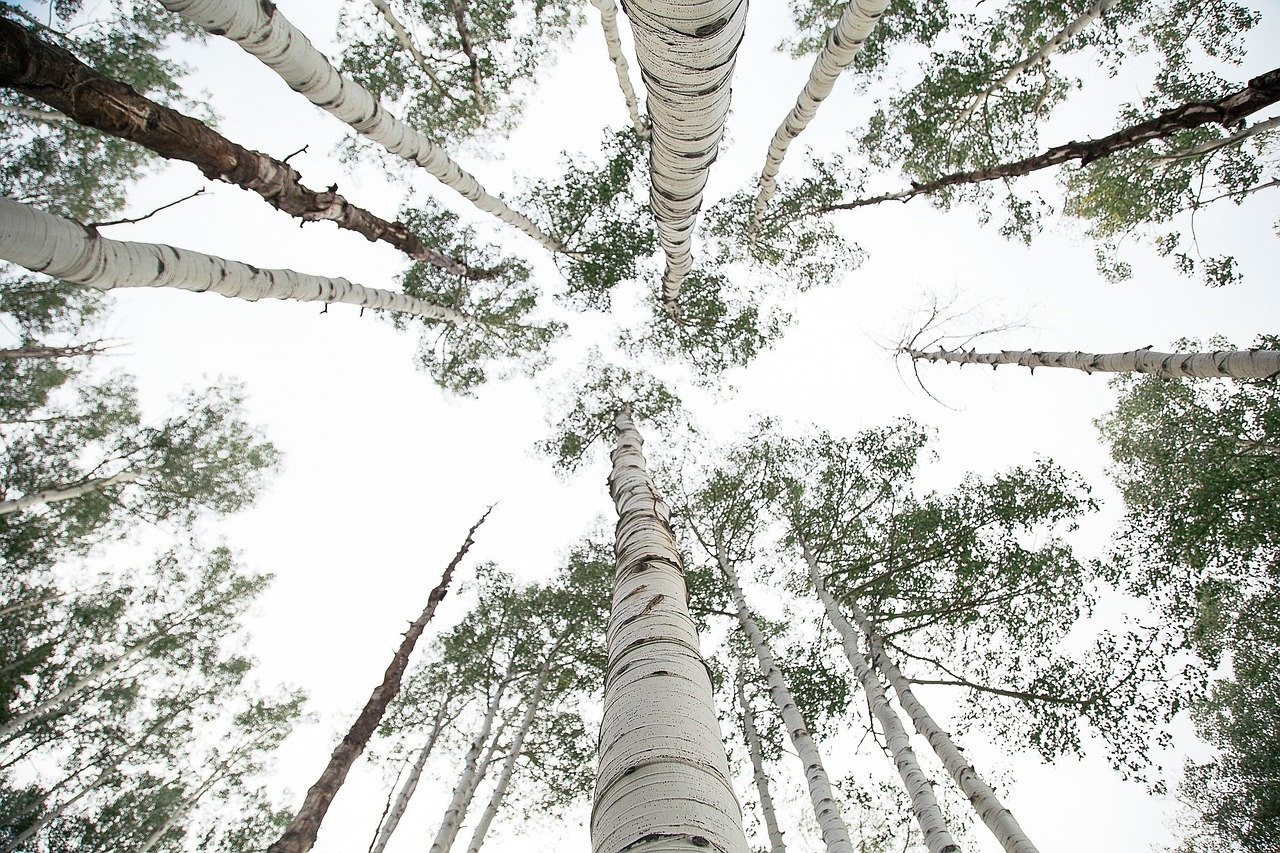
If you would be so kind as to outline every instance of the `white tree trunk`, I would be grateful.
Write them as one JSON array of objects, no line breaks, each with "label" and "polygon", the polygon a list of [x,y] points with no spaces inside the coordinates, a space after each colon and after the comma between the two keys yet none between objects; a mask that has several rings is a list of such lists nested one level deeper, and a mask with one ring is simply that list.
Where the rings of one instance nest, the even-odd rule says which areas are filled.
[{"label": "white tree trunk", "polygon": [[928,741],[957,785],[1007,853],[1038,853],[1037,849],[1024,832],[1010,811],[1004,807],[993,790],[969,763],[947,732],[941,728],[915,696],[909,681],[885,653],[883,645],[867,615],[855,605],[853,610],[862,630],[869,640],[873,664],[885,674],[901,705],[913,721],[916,731]]},{"label": "white tree trunk", "polygon": [[105,238],[76,222],[48,214],[8,198],[0,197],[0,257],[36,272],[102,290],[126,287],[170,287],[199,292],[209,291],[251,301],[268,298],[352,304],[364,308],[402,312],[414,316],[461,324],[475,322],[466,315],[391,291],[364,287],[344,279],[309,275],[289,270],[260,269],[240,262],[164,245],[117,241]]},{"label": "white tree trunk", "polygon": [[761,674],[766,680],[773,701],[783,721],[790,741],[795,750],[803,768],[815,817],[828,853],[853,853],[854,847],[823,763],[821,755],[808,730],[808,726],[775,662],[766,638],[750,613],[739,579],[731,561],[727,559],[720,542],[715,542],[715,557],[729,586],[739,624],[751,645],[756,656]]},{"label": "white tree trunk", "polygon": [[49,124],[56,124],[71,121],[70,117],[60,112],[31,109],[4,104],[0,104],[0,111]]},{"label": "white tree trunk", "polygon": [[897,769],[912,803],[912,810],[922,831],[929,853],[957,853],[960,849],[947,829],[930,782],[920,767],[900,718],[889,705],[883,686],[858,646],[857,632],[843,616],[834,598],[826,588],[815,556],[808,546],[802,545],[811,580],[830,621],[837,631],[847,658],[866,694],[872,713],[880,724]]},{"label": "white tree trunk", "polygon": [[446,723],[446,708],[442,705],[426,743],[418,755],[396,797],[395,801],[384,822],[379,828],[369,853],[383,853],[390,838],[398,826],[416,789],[427,761]]},{"label": "white tree trunk", "polygon": [[150,471],[127,470],[107,477],[89,479],[77,485],[45,490],[8,501],[0,501],[0,517],[20,510],[44,504],[73,499],[111,486],[131,483],[146,475]]},{"label": "white tree trunk", "polygon": [[553,252],[561,248],[559,243],[541,231],[533,222],[490,194],[439,147],[389,113],[367,89],[340,74],[300,31],[295,28],[273,4],[254,0],[160,0],[167,9],[182,15],[213,34],[226,36],[275,72],[294,90],[394,154],[419,165],[481,209],[522,230]]},{"label": "white tree trunk", "polygon": [[764,766],[762,746],[749,701],[746,696],[740,671],[735,683],[737,699],[743,716],[743,731],[753,769],[753,775],[770,844],[770,853],[785,853],[786,848],[778,822],[772,799],[769,783],[769,778]]},{"label": "white tree trunk", "polygon": [[791,142],[803,132],[815,115],[821,103],[831,92],[838,77],[854,60],[887,6],[889,0],[851,0],[827,37],[826,43],[815,61],[805,86],[790,113],[774,134],[759,181],[760,189],[756,199],[748,238],[754,241],[763,214],[776,189],[776,178]]},{"label": "white tree trunk", "polygon": [[[511,680],[509,676],[498,684],[479,731],[466,755],[462,772],[429,853],[447,853],[456,837],[467,808],[496,748],[497,739],[490,743],[490,733],[499,711],[503,695]],[[483,765],[480,764],[482,752],[484,753]]]},{"label": "white tree trunk", "polygon": [[747,853],[748,848],[718,723],[709,672],[699,651],[696,627],[688,611],[683,564],[669,523],[669,510],[652,485],[629,407],[623,406],[615,415],[616,442],[608,486],[619,516],[615,540],[615,574],[612,610],[607,631],[607,659],[598,764],[591,825],[593,853],[686,851],[690,853]]},{"label": "white tree trunk", "polygon": [[502,769],[485,810],[478,820],[468,847],[468,853],[478,853],[483,843],[488,830],[501,804],[514,773],[516,763],[522,753],[524,740],[536,717],[559,644],[549,652],[537,676],[533,691],[527,699],[525,713],[508,749]]},{"label": "white tree trunk", "polygon": [[1099,354],[1079,352],[1021,351],[1006,351],[995,353],[938,350],[929,352],[906,348],[901,352],[914,360],[941,361],[960,364],[985,364],[996,368],[1003,364],[1016,364],[1033,370],[1038,367],[1075,369],[1087,372],[1137,372],[1165,377],[1267,379],[1280,375],[1280,350],[1250,350],[1195,353],[1164,353],[1145,348],[1121,353]]},{"label": "white tree trunk", "polygon": [[602,27],[609,57],[614,66],[617,78],[635,131],[643,139],[649,139],[649,129],[642,120],[637,97],[630,79],[628,64],[623,51],[617,21],[617,6],[614,0],[590,0],[600,13]]},{"label": "white tree trunk", "polygon": [[662,303],[670,316],[677,317],[680,285],[692,267],[692,236],[711,164],[716,159],[730,100],[730,83],[737,49],[745,29],[747,0],[672,3],[667,0],[624,0],[623,5],[633,29],[637,58],[648,93],[647,106],[651,124],[651,202],[666,263],[662,286]]},{"label": "white tree trunk", "polygon": [[411,55],[417,65],[424,73],[438,91],[444,90],[430,63],[415,43],[410,34],[396,16],[389,3],[384,0],[370,0],[380,13],[405,51]]}]

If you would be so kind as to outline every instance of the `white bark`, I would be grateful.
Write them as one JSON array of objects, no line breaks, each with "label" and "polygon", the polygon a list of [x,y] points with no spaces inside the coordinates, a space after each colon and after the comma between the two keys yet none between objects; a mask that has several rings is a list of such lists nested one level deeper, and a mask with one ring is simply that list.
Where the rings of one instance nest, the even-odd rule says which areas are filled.
[{"label": "white bark", "polygon": [[743,717],[743,731],[753,769],[753,775],[770,844],[770,853],[785,853],[785,843],[778,823],[769,785],[769,778],[764,766],[762,747],[751,706],[746,696],[740,672],[736,680],[736,694]]},{"label": "white bark", "polygon": [[949,351],[941,349],[930,352],[908,349],[901,351],[914,360],[941,361],[962,364],[986,364],[995,368],[1003,364],[1015,364],[1033,369],[1038,367],[1075,369],[1090,373],[1097,372],[1144,373],[1163,377],[1261,379],[1269,379],[1280,375],[1280,351],[1266,350],[1249,350],[1196,353],[1164,353],[1146,348],[1122,353],[1099,354],[1079,352],[1021,351],[1005,351],[997,353],[978,353],[974,351]]},{"label": "white bark", "polygon": [[826,43],[815,61],[805,86],[790,113],[774,134],[759,181],[760,189],[755,202],[748,238],[754,241],[763,214],[776,190],[776,178],[791,142],[803,132],[815,115],[821,103],[830,94],[839,75],[852,63],[888,5],[888,0],[851,0],[827,37]]},{"label": "white bark", "polygon": [[440,82],[430,63],[415,43],[407,30],[395,15],[387,0],[370,0],[386,22],[403,48],[411,55],[417,65],[425,74],[437,90],[443,90]]},{"label": "white bark", "polygon": [[747,853],[748,848],[715,710],[709,671],[699,651],[696,627],[689,613],[683,566],[670,525],[669,510],[652,485],[628,406],[615,414],[616,441],[609,486],[619,516],[615,541],[615,575],[612,610],[607,631],[607,659],[598,765],[591,823],[593,853],[669,851]]},{"label": "white bark", "polygon": [[4,104],[0,104],[0,111],[49,124],[56,124],[71,121],[70,117],[60,112],[26,108]]},{"label": "white bark", "polygon": [[213,34],[225,36],[276,72],[291,88],[392,153],[417,164],[480,208],[525,232],[553,252],[561,248],[557,241],[541,231],[532,221],[490,194],[439,147],[389,113],[366,88],[340,74],[300,31],[295,28],[273,4],[251,0],[159,0],[167,9],[182,15]]},{"label": "white bark", "polygon": [[112,486],[133,483],[150,471],[126,470],[110,476],[98,478],[92,478],[73,486],[44,490],[15,499],[6,501],[0,501],[0,517],[35,506],[73,499]]},{"label": "white bark", "polygon": [[994,791],[968,762],[948,733],[939,726],[915,696],[909,681],[885,653],[881,642],[865,612],[855,607],[854,612],[864,633],[869,639],[873,664],[885,674],[901,705],[912,720],[916,731],[928,741],[952,778],[1007,853],[1038,853],[1037,849],[1026,835],[1013,815],[1000,801]]},{"label": "white bark", "polygon": [[101,290],[126,287],[170,287],[199,292],[208,291],[251,301],[267,298],[351,304],[364,308],[402,312],[410,315],[461,324],[475,322],[464,314],[392,291],[364,287],[342,278],[321,277],[288,270],[260,269],[247,264],[161,244],[134,243],[108,239],[70,220],[48,214],[8,198],[0,197],[0,259],[11,261],[30,270]]},{"label": "white bark", "polygon": [[739,624],[751,645],[756,656],[761,674],[766,680],[773,701],[782,719],[790,741],[802,765],[815,817],[828,853],[853,853],[854,847],[840,810],[820,753],[774,659],[766,638],[750,613],[739,579],[731,561],[726,556],[718,540],[715,544],[715,557],[728,584]]},{"label": "white bark", "polygon": [[1005,74],[976,96],[956,120],[955,124],[963,124],[982,106],[991,95],[1003,88],[1021,74],[1038,66],[1043,63],[1064,44],[1075,36],[1091,23],[1117,4],[1120,0],[1098,0],[1093,5],[1031,54],[1006,70]]},{"label": "white bark", "polygon": [[[499,711],[503,694],[510,681],[509,677],[499,683],[491,700],[480,729],[466,755],[462,772],[429,853],[447,853],[457,835],[462,819],[496,747],[496,738],[490,744],[490,733]],[[482,751],[484,755],[483,766],[480,766]]]},{"label": "white bark", "polygon": [[478,820],[468,847],[468,853],[478,853],[490,826],[504,797],[514,773],[516,763],[522,753],[524,740],[535,719],[552,667],[557,648],[548,653],[538,674],[532,693],[528,698],[525,713],[508,749],[503,766],[485,810]]},{"label": "white bark", "polygon": [[641,117],[637,96],[630,79],[628,64],[623,51],[617,21],[617,6],[614,0],[590,0],[600,13],[602,27],[609,57],[614,66],[617,78],[634,128],[639,136],[643,139],[649,139],[649,131]]},{"label": "white bark", "polygon": [[840,611],[836,601],[827,589],[818,567],[817,558],[807,546],[803,544],[804,556],[809,568],[810,578],[830,621],[841,638],[843,650],[866,694],[872,713],[880,724],[896,767],[911,800],[913,813],[922,831],[929,853],[957,853],[960,849],[947,829],[930,782],[920,767],[900,718],[890,706],[882,684],[859,647],[857,633]]},{"label": "white bark", "polygon": [[1173,163],[1202,156],[1230,146],[1258,134],[1267,132],[1280,128],[1280,117],[1273,117],[1254,124],[1227,137],[1210,141],[1188,149],[1153,158],[1152,162],[1158,165],[1169,165]]},{"label": "white bark", "polygon": [[384,822],[379,828],[373,844],[368,853],[382,853],[403,816],[419,782],[426,763],[445,725],[446,719],[446,707],[442,706],[436,717],[430,734],[425,745],[419,752]]},{"label": "white bark", "polygon": [[651,202],[666,263],[662,286],[662,303],[670,316],[677,317],[680,285],[692,267],[692,236],[711,164],[716,159],[730,100],[730,87],[736,52],[745,30],[746,0],[675,2],[668,0],[624,0],[623,5],[633,29],[637,58],[648,93],[647,105],[651,126]]}]

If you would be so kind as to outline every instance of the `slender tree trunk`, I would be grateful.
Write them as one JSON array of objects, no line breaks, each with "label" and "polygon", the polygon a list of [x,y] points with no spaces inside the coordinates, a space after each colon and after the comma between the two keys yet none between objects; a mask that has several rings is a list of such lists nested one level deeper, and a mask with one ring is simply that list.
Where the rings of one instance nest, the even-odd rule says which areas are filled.
[{"label": "slender tree trunk", "polygon": [[666,262],[662,286],[662,304],[671,318],[679,317],[678,297],[682,281],[692,268],[692,236],[711,164],[716,158],[730,101],[730,85],[737,50],[745,30],[747,0],[735,0],[714,4],[672,3],[661,0],[623,0],[636,42],[636,53],[648,94],[647,104],[651,125],[651,204]]},{"label": "slender tree trunk", "polygon": [[649,130],[641,116],[636,93],[630,79],[628,64],[622,49],[620,34],[617,23],[617,6],[614,0],[590,0],[599,12],[609,58],[614,66],[620,89],[623,95],[632,124],[638,136],[644,139],[649,139]]},{"label": "slender tree trunk", "polygon": [[177,807],[172,808],[161,825],[146,838],[135,853],[150,853],[151,850],[177,822],[187,815],[196,804],[216,784],[230,772],[230,767],[221,767],[211,774],[207,776],[197,789],[183,799]]},{"label": "slender tree trunk", "polygon": [[420,68],[437,91],[444,91],[436,73],[431,64],[415,43],[407,30],[395,15],[389,3],[384,0],[371,0],[391,29],[402,47],[412,56],[416,65]]},{"label": "slender tree trunk", "polygon": [[760,190],[756,198],[748,236],[754,242],[763,215],[776,189],[776,178],[791,142],[803,132],[815,115],[820,105],[831,92],[838,77],[852,63],[888,5],[888,0],[850,0],[836,25],[829,31],[826,42],[814,63],[805,86],[790,113],[775,133],[767,152],[765,165],[759,179]]},{"label": "slender tree trunk", "polygon": [[16,348],[0,349],[0,361],[27,359],[47,359],[70,358],[97,354],[103,352],[104,348],[100,340],[89,343],[67,346],[28,345]]},{"label": "slender tree trunk", "polygon": [[383,681],[373,692],[366,705],[332,755],[328,764],[317,781],[309,790],[300,809],[278,840],[268,848],[268,853],[304,853],[313,846],[322,821],[333,798],[343,783],[347,774],[381,721],[388,705],[399,691],[402,677],[417,640],[447,594],[454,570],[472,546],[475,532],[491,512],[491,506],[470,529],[462,546],[444,571],[441,580],[431,592],[426,606],[420,616],[411,624],[384,675]]},{"label": "slender tree trunk", "polygon": [[1280,100],[1280,67],[1250,80],[1245,88],[1215,101],[1188,103],[1166,111],[1147,121],[1124,128],[1108,136],[1083,142],[1070,142],[1025,159],[970,171],[950,174],[928,182],[915,184],[907,190],[817,207],[800,215],[812,215],[838,210],[847,210],[896,200],[905,202],[917,196],[932,193],[951,186],[1018,177],[1076,160],[1085,165],[1124,150],[1189,129],[1208,124],[1217,124],[1228,127]]},{"label": "slender tree trunk", "polygon": [[770,842],[770,853],[785,853],[786,849],[773,804],[769,783],[769,778],[763,763],[763,751],[750,702],[746,696],[742,675],[739,671],[735,680],[736,695],[742,714],[744,735],[753,769],[753,779],[756,787],[767,832]]},{"label": "slender tree trunk", "polygon": [[166,8],[185,17],[213,34],[225,36],[276,72],[291,88],[394,154],[419,165],[481,209],[522,230],[553,252],[561,249],[559,242],[542,232],[530,219],[490,194],[439,147],[389,113],[367,89],[340,74],[300,31],[298,31],[273,4],[250,0],[160,0]]},{"label": "slender tree trunk", "polygon": [[0,111],[49,124],[58,124],[64,122],[71,121],[70,117],[59,113],[0,104]]},{"label": "slender tree trunk", "polygon": [[959,748],[931,716],[916,697],[910,683],[892,660],[885,653],[883,644],[866,613],[855,605],[852,609],[870,646],[873,664],[886,675],[902,707],[912,720],[916,731],[928,741],[957,785],[1007,853],[1038,853],[1037,849],[1026,835],[1013,815],[1001,802],[995,792],[968,762]]},{"label": "slender tree trunk", "polygon": [[1280,351],[1264,350],[1225,351],[1198,353],[1164,353],[1145,348],[1121,353],[1099,354],[1079,352],[1013,351],[990,353],[940,350],[929,352],[906,348],[900,351],[914,360],[939,361],[961,364],[986,364],[996,368],[1003,364],[1014,364],[1030,368],[1070,368],[1085,372],[1142,373],[1164,377],[1260,379],[1270,379],[1280,375]]},{"label": "slender tree trunk", "polygon": [[1009,67],[1002,76],[977,95],[955,121],[956,124],[961,124],[968,120],[987,100],[994,93],[1002,89],[1021,74],[1038,66],[1043,63],[1064,44],[1076,36],[1090,24],[1115,6],[1120,0],[1097,0],[1092,6],[1024,59]]},{"label": "slender tree trunk", "polygon": [[839,635],[847,658],[866,694],[873,714],[880,724],[896,766],[912,803],[912,810],[922,831],[929,853],[957,853],[960,849],[947,829],[930,782],[920,767],[900,718],[889,705],[883,686],[859,647],[856,631],[842,615],[834,598],[826,588],[814,553],[801,541],[811,580],[829,619]]},{"label": "slender tree trunk", "polygon": [[516,763],[522,753],[524,740],[536,717],[561,641],[559,640],[547,654],[537,677],[532,693],[528,698],[525,713],[508,749],[502,769],[485,810],[478,820],[468,847],[468,853],[478,853],[509,786],[514,773]]},{"label": "slender tree trunk", "polygon": [[110,476],[98,478],[91,478],[81,483],[71,486],[44,490],[12,500],[0,501],[0,516],[6,515],[40,505],[70,500],[114,486],[132,483],[151,472],[147,470],[126,470]]},{"label": "slender tree trunk", "polygon": [[110,240],[76,222],[49,214],[8,198],[0,197],[0,257],[36,272],[102,290],[126,287],[170,287],[199,292],[207,291],[251,301],[268,298],[352,304],[368,309],[397,311],[413,316],[462,324],[474,323],[467,315],[392,291],[364,287],[342,278],[329,278],[285,270],[261,269],[243,263],[161,244],[136,243]]},{"label": "slender tree trunk", "polygon": [[138,94],[132,87],[101,75],[61,47],[41,41],[16,22],[0,19],[0,83],[58,109],[79,123],[138,144],[166,158],[191,162],[208,178],[224,181],[258,193],[275,207],[304,221],[334,221],[338,227],[359,233],[370,241],[383,240],[411,258],[472,279],[492,277],[493,270],[475,270],[428,246],[405,225],[387,221],[351,203],[333,191],[317,192],[301,184],[301,175],[288,164],[231,142],[208,126]]},{"label": "slender tree trunk", "polygon": [[383,853],[390,838],[398,826],[416,789],[428,758],[432,752],[436,743],[446,724],[447,705],[443,703],[435,718],[431,732],[424,746],[419,752],[383,823],[379,828],[369,853]]},{"label": "slender tree trunk", "polygon": [[[61,592],[46,595],[25,601],[17,601],[0,608],[0,617],[4,617],[13,613],[34,608],[66,597],[67,593]],[[0,673],[6,670],[0,667]]]},{"label": "slender tree trunk", "polygon": [[462,50],[468,61],[471,71],[471,82],[477,110],[481,115],[488,113],[484,98],[479,61],[470,38],[465,6],[462,0],[451,0],[452,9],[454,14],[456,28]]},{"label": "slender tree trunk", "polygon": [[[509,673],[497,686],[479,731],[473,741],[465,758],[462,772],[429,853],[447,853],[455,839],[468,806],[496,748],[501,729],[490,743],[490,733],[501,706],[501,701],[506,689],[513,679],[513,675]],[[481,764],[482,752],[485,758]]]},{"label": "slender tree trunk", "polygon": [[726,556],[718,538],[715,543],[715,557],[728,584],[739,624],[755,652],[761,675],[766,679],[772,699],[783,721],[790,741],[802,765],[814,813],[828,853],[853,853],[854,849],[848,828],[843,819],[820,753],[808,730],[808,726],[775,662],[766,638],[750,613],[738,576],[730,560]]},{"label": "slender tree trunk", "polygon": [[708,669],[698,649],[697,629],[688,611],[684,569],[670,525],[668,505],[658,495],[648,475],[640,437],[633,424],[629,406],[622,406],[615,415],[616,442],[608,486],[619,516],[616,532],[613,604],[607,631],[607,659],[599,755],[591,825],[593,853],[671,851],[745,853],[748,849],[719,728]]}]

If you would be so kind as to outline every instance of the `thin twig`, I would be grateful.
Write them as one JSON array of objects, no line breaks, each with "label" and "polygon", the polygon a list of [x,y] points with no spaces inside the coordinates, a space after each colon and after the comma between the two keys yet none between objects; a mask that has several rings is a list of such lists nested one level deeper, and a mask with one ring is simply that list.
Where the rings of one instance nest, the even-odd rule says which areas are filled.
[{"label": "thin twig", "polygon": [[206,188],[201,188],[184,197],[163,205],[140,217],[119,219],[110,221],[86,223],[85,227],[91,230],[96,230],[104,227],[123,224],[134,224],[145,220],[167,209],[203,194]]}]

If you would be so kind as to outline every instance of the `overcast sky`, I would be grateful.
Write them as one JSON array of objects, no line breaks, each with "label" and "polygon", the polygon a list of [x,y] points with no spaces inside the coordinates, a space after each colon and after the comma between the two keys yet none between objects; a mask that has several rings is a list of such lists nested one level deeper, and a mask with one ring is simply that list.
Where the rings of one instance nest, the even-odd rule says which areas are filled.
[{"label": "overcast sky", "polygon": [[[601,516],[612,521],[603,452],[570,481],[557,480],[531,447],[543,434],[547,393],[592,343],[607,346],[618,326],[640,316],[639,299],[656,295],[657,280],[619,298],[615,317],[575,317],[573,335],[554,349],[558,360],[542,377],[494,383],[473,399],[448,398],[412,366],[416,337],[349,306],[244,302],[185,292],[120,292],[105,332],[127,343],[112,363],[137,374],[148,409],[159,416],[170,393],[222,374],[247,384],[250,412],[285,454],[285,468],[255,508],[217,527],[251,566],[278,576],[254,612],[251,628],[264,682],[287,681],[308,690],[319,722],[296,735],[277,761],[278,784],[300,797],[380,675],[395,644],[467,529],[488,503],[500,502],[472,551],[529,580],[551,575],[558,555]],[[1005,242],[966,208],[942,214],[921,201],[844,214],[838,226],[870,253],[867,262],[839,285],[798,298],[787,337],[749,369],[731,374],[736,395],[690,395],[697,421],[712,436],[730,440],[759,412],[845,434],[907,414],[938,429],[938,461],[924,474],[929,485],[944,488],[968,470],[988,473],[1046,456],[1084,474],[1107,506],[1085,525],[1078,540],[1087,553],[1100,553],[1120,508],[1105,479],[1106,455],[1091,424],[1114,400],[1104,377],[1067,372],[925,366],[921,373],[944,407],[903,378],[885,349],[930,294],[953,295],[995,319],[1027,318],[1026,326],[991,341],[993,347],[1113,351],[1220,333],[1245,344],[1280,318],[1280,246],[1271,229],[1280,215],[1276,194],[1258,193],[1240,207],[1209,210],[1196,225],[1205,254],[1236,253],[1246,277],[1244,283],[1216,291],[1178,275],[1144,243],[1129,246],[1135,279],[1110,285],[1095,272],[1092,247],[1070,221],[1055,220],[1030,248]],[[138,225],[109,229],[111,238],[169,243],[266,267],[285,267],[390,288],[404,263],[393,249],[319,223],[303,227],[239,188],[215,185],[203,196]],[[226,40],[184,54],[195,67],[189,90],[208,93],[225,136],[279,158],[308,145],[293,161],[311,187],[336,183],[350,200],[390,218],[402,196],[370,165],[352,172],[332,155],[346,128],[287,89],[273,74]],[[1044,852],[1086,849],[1144,850],[1166,839],[1171,800],[1148,797],[1143,786],[1119,781],[1099,757],[1047,767],[1027,756],[1008,756],[975,737],[965,743],[976,764],[985,758],[1017,776],[1008,803]],[[528,98],[525,124],[487,157],[459,157],[490,191],[512,194],[532,177],[554,175],[559,150],[594,151],[605,129],[627,121],[593,8],[586,26]],[[735,79],[727,145],[713,168],[707,201],[744,187],[759,173],[768,141],[802,86],[809,65],[770,51],[789,26],[776,6],[759,3],[752,9]],[[366,847],[382,805],[381,775],[364,766],[335,802],[317,850],[348,851]],[[852,80],[842,80],[782,170],[797,175],[805,145],[835,151],[870,108]],[[1044,137],[1049,144],[1110,132],[1113,103],[1142,96],[1141,74],[1117,79],[1065,114]],[[498,227],[424,174],[416,185],[534,264],[536,281],[549,293],[560,288],[555,267],[533,240]],[[129,211],[140,214],[206,184],[193,167],[178,163],[143,181]],[[323,49],[332,45],[339,3],[328,0],[279,0],[279,8]],[[1280,54],[1275,22],[1266,19],[1250,39],[1250,59],[1226,76],[1244,81]],[[397,835],[398,851],[427,845],[442,807],[422,801]],[[534,839],[539,846],[588,849],[584,824]],[[1049,177],[1035,184],[1053,201],[1060,195]],[[418,796],[444,796],[448,777]],[[897,187],[889,176],[873,188]]]}]

